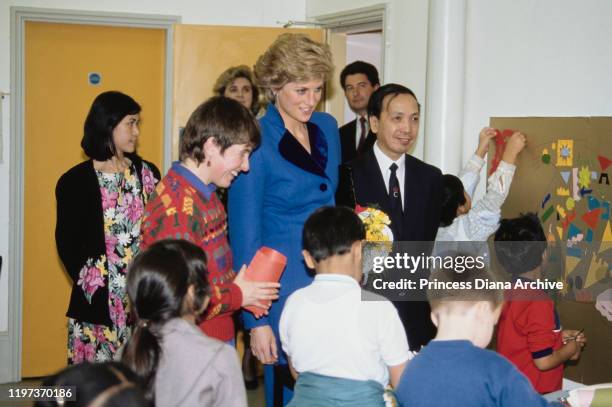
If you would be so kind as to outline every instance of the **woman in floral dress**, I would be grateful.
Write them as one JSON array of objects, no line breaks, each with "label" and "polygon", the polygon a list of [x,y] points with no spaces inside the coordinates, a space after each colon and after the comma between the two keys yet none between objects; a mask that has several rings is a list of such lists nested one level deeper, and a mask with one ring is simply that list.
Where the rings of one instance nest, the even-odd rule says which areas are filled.
[{"label": "woman in floral dress", "polygon": [[88,361],[104,361],[113,359],[115,353],[130,335],[130,321],[125,284],[127,266],[131,259],[137,254],[140,242],[140,228],[144,205],[160,177],[159,171],[153,164],[143,160],[135,153],[140,121],[139,115],[141,108],[131,97],[115,91],[101,93],[94,101],[84,125],[84,134],[81,145],[85,153],[90,159],[75,166],[60,177],[56,187],[57,208],[56,241],[59,255],[72,282],[72,292],[67,313],[68,321],[68,363],[72,364]]}]

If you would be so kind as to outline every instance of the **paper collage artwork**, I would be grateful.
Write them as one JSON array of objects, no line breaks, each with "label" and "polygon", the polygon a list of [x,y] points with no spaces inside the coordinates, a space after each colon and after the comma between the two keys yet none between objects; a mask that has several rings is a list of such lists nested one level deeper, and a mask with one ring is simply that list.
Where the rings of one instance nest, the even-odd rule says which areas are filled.
[{"label": "paper collage artwork", "polygon": [[565,290],[560,293],[565,298],[582,302],[594,301],[598,294],[612,286],[612,228],[610,214],[612,187],[609,182],[612,166],[612,118],[492,118],[490,125],[497,130],[495,156],[490,160],[489,174],[497,167],[507,140],[515,130],[527,134],[527,146],[519,157],[515,176],[508,199],[502,209],[502,216],[511,217],[530,211],[538,214],[551,245],[557,249],[548,261],[557,263],[553,278],[564,281]]}]

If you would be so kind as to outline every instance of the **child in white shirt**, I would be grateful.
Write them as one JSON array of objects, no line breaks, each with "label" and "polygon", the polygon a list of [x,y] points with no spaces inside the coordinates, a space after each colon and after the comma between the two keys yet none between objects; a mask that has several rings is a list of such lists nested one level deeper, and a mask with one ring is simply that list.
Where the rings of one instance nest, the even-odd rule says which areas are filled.
[{"label": "child in white shirt", "polygon": [[484,158],[488,150],[489,143],[495,136],[495,130],[489,127],[484,127],[481,131],[479,137],[479,144],[477,150],[457,177],[450,174],[443,175],[443,183],[442,204],[440,226],[437,233],[436,241],[486,241],[497,229],[501,214],[501,207],[508,195],[516,167],[515,163],[518,155],[526,145],[526,135],[516,131],[507,141],[503,155],[498,167],[488,180],[487,194],[472,207],[472,198],[475,189],[480,179],[480,172],[485,163]]}]

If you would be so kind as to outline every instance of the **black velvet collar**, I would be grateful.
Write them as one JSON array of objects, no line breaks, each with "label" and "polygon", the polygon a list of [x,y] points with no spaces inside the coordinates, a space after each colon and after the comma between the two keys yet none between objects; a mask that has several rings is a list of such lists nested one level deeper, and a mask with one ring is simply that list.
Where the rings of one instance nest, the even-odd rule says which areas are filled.
[{"label": "black velvet collar", "polygon": [[282,157],[291,163],[306,171],[323,177],[328,178],[325,170],[328,158],[328,145],[319,127],[312,122],[308,122],[307,125],[311,149],[310,155],[293,135],[286,129],[281,139],[278,146],[279,151]]}]

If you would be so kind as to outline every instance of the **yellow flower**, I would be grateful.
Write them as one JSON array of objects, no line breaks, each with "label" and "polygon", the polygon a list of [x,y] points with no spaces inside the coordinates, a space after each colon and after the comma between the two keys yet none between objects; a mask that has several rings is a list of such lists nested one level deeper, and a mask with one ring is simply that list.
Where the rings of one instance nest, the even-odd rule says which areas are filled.
[{"label": "yellow flower", "polygon": [[108,327],[106,328],[105,328],[103,332],[104,336],[107,340],[111,342],[115,342],[117,339],[117,334],[115,330],[111,331]]},{"label": "yellow flower", "polygon": [[90,342],[95,343],[96,339],[95,336],[92,331],[89,327],[85,327],[83,330],[84,335],[88,336]]},{"label": "yellow flower", "polygon": [[96,263],[95,265],[98,270],[100,270],[101,275],[106,275],[109,273],[108,272],[105,268],[106,256],[104,255],[102,255],[100,259],[96,261]]},{"label": "yellow flower", "polygon": [[125,250],[123,261],[127,264],[130,262],[133,257],[133,252],[131,248],[132,247],[127,247]]}]

